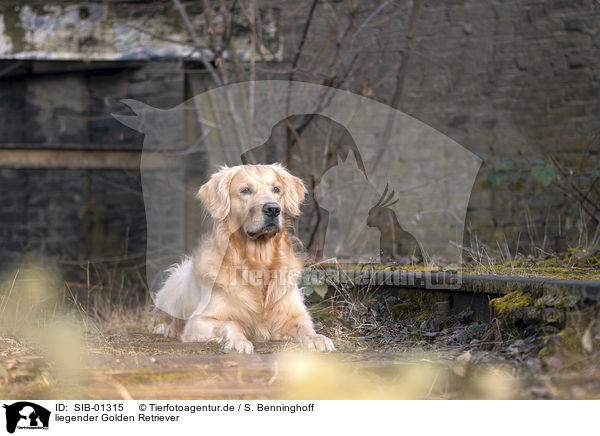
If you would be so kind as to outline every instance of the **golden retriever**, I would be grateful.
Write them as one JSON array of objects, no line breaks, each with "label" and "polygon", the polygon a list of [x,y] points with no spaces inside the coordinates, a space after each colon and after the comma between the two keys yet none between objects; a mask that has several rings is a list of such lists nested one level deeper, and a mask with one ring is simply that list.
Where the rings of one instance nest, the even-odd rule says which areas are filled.
[{"label": "golden retriever", "polygon": [[169,276],[155,298],[155,304],[161,314],[161,323],[155,331],[173,337],[179,336],[183,342],[217,341],[223,344],[226,351],[233,350],[242,353],[253,353],[253,341],[282,340],[293,340],[312,350],[331,351],[335,348],[330,339],[316,333],[297,284],[303,264],[303,256],[295,252],[286,228],[291,225],[289,216],[299,216],[301,203],[306,193],[304,183],[279,164],[266,165],[244,165],[222,168],[200,187],[198,196],[214,220],[213,231],[204,238],[192,255],[169,271]]}]

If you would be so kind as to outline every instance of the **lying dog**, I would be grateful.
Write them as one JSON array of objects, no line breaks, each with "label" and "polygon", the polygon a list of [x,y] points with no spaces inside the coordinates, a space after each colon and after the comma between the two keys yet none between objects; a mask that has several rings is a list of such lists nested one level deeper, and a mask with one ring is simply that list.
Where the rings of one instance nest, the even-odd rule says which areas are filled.
[{"label": "lying dog", "polygon": [[224,344],[224,349],[247,353],[253,352],[252,341],[293,340],[312,350],[331,351],[335,349],[330,339],[316,333],[297,285],[303,263],[303,257],[295,252],[286,228],[290,223],[286,215],[299,216],[301,203],[306,192],[303,182],[278,164],[268,165],[244,165],[223,168],[199,189],[198,196],[215,221],[212,233],[206,236],[191,256],[170,270],[167,280],[156,296],[155,303],[163,318],[156,331],[172,337],[180,336],[183,342],[216,341]]}]

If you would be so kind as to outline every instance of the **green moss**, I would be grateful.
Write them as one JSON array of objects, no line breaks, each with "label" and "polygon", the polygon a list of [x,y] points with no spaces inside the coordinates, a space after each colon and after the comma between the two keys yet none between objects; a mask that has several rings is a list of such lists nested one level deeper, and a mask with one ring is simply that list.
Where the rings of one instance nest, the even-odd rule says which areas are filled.
[{"label": "green moss", "polygon": [[563,296],[558,302],[554,304],[554,308],[555,307],[559,309],[564,309],[568,304],[570,300],[569,296]]},{"label": "green moss", "polygon": [[403,301],[391,307],[390,311],[395,318],[416,320],[417,321],[422,321],[433,318],[433,308],[435,304],[441,301],[447,301],[448,297],[444,294],[439,292],[434,292],[410,289],[400,289],[396,291],[396,297]]},{"label": "green moss", "polygon": [[447,300],[447,296],[441,293],[428,291],[400,289],[396,292],[396,296],[403,301],[391,307],[390,311],[394,317],[402,319],[408,319],[420,321],[434,318],[433,309],[435,303]]},{"label": "green moss", "polygon": [[573,292],[568,289],[553,286],[548,289],[545,289],[543,294],[539,300],[543,303],[545,307],[554,307],[561,310],[569,309],[575,307],[580,299],[576,292]]},{"label": "green moss", "polygon": [[401,289],[396,292],[397,297],[403,300],[407,300],[412,301],[418,304],[421,309],[432,309],[433,305],[438,302],[447,301],[448,297],[443,293],[424,290],[406,289]]},{"label": "green moss", "polygon": [[434,316],[433,312],[430,310],[422,310],[415,318],[415,320],[419,321],[423,321],[428,320],[433,318]]},{"label": "green moss", "polygon": [[557,334],[560,338],[565,350],[572,353],[582,353],[582,349],[581,340],[580,336],[574,328],[568,327]]},{"label": "green moss", "polygon": [[399,303],[393,306],[390,310],[393,316],[397,318],[408,318],[412,319],[419,313],[420,309],[419,305],[413,301],[409,301],[405,302]]},{"label": "green moss", "polygon": [[544,358],[559,354],[565,355],[572,354],[581,354],[583,351],[581,343],[581,335],[573,328],[569,327],[564,329],[556,335],[549,336],[546,340],[545,345],[538,353],[538,358]]},{"label": "green moss", "polygon": [[528,306],[534,305],[534,301],[532,297],[522,291],[514,291],[500,298],[492,299],[489,304],[492,309],[498,314],[502,315],[506,315],[510,314],[513,310],[522,308]]},{"label": "green moss", "polygon": [[[553,255],[543,258],[530,256],[506,261],[497,261],[485,263],[474,263],[463,265],[458,268],[453,268],[453,271],[465,274],[485,274],[524,277],[543,277],[558,280],[600,280],[600,251],[597,255],[586,258],[581,250],[570,250],[569,252],[558,257]],[[403,265],[372,263],[367,264],[347,263],[320,263],[311,267],[315,269],[329,269],[379,271],[412,271],[416,272],[437,271],[448,271],[448,269],[437,266],[430,266],[422,264],[414,265]],[[571,268],[565,265],[585,267],[585,270]]]},{"label": "green moss", "polygon": [[545,346],[539,351],[537,356],[538,358],[543,359],[552,355],[555,354],[555,353],[550,346]]},{"label": "green moss", "polygon": [[[584,261],[579,258],[582,254],[579,253],[575,254],[566,254],[560,257],[550,256],[546,258],[528,257],[520,258],[516,260],[500,262],[498,261],[487,263],[478,263],[465,265],[460,269],[465,274],[484,274],[529,277],[544,277],[557,280],[595,280],[600,278],[600,258],[598,261],[593,258],[588,258]],[[574,269],[563,265],[569,265],[586,267],[586,271],[579,269]]]}]

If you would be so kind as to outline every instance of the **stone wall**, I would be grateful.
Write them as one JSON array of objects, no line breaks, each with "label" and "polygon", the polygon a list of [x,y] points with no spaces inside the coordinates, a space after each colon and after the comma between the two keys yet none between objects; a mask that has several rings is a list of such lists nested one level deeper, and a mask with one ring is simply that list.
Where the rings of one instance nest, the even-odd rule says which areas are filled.
[{"label": "stone wall", "polygon": [[[562,229],[571,228],[569,244],[575,244],[578,210],[550,185],[544,188],[528,179],[520,186],[511,184],[515,169],[501,171],[499,183],[489,177],[501,157],[531,165],[534,159],[544,159],[550,152],[570,161],[582,156],[594,163],[598,150],[587,150],[591,135],[600,128],[600,4],[592,0],[529,0],[523,1],[425,0],[414,28],[414,47],[410,56],[398,108],[449,136],[473,152],[479,152],[487,162],[481,170],[471,198],[467,222],[471,236],[476,234],[491,247],[496,247],[496,240],[540,246],[556,232],[560,216]],[[169,108],[180,103],[190,96],[185,83],[185,63],[177,59],[98,64],[78,63],[76,67],[59,62],[26,61],[0,78],[0,148],[34,149],[140,150],[144,137],[113,119],[111,113],[131,113],[119,100],[131,97],[154,107]],[[112,257],[145,252],[143,206],[139,173],[135,168],[120,170],[104,168],[78,168],[75,162],[65,162],[65,166],[0,168],[0,190],[6,205],[1,209],[0,264],[18,263],[25,252],[37,252],[67,261]],[[389,104],[406,50],[408,16],[396,11],[398,18],[383,36],[371,28],[342,40],[342,51],[373,40],[389,50],[360,53],[353,75],[336,85]],[[273,71],[283,71],[290,66],[311,2],[264,2],[280,9],[284,47],[282,63],[271,64]],[[319,3],[299,65],[308,66],[325,41],[335,51],[335,39],[330,39],[331,29],[343,28],[345,20],[334,21],[329,10],[344,8],[344,2]],[[361,2],[355,25],[367,19],[380,2]],[[324,70],[311,74],[299,70],[294,79],[315,81]],[[256,78],[288,78],[290,73],[270,74],[259,71]],[[12,66],[14,61],[5,61],[2,68]]]},{"label": "stone wall", "polygon": [[108,257],[133,255],[140,260],[145,256],[145,233],[146,225],[138,171],[132,170],[93,170],[73,169],[1,168],[0,175],[2,182],[2,196],[4,204],[0,213],[2,247],[0,259],[4,265],[18,262],[25,253],[35,253],[43,257],[55,258],[66,264],[80,259],[84,265],[86,259],[104,259]]},{"label": "stone wall", "polygon": [[[577,245],[579,210],[551,185],[545,188],[528,180],[521,186],[510,183],[517,177],[516,168],[506,170],[497,186],[489,183],[490,171],[498,167],[498,158],[508,158],[514,165],[532,168],[534,159],[546,159],[550,153],[571,164],[584,162],[597,166],[597,144],[589,150],[592,138],[600,129],[600,3],[590,0],[471,1],[467,0],[441,1],[425,1],[416,29],[416,49],[421,55],[412,57],[402,108],[475,152],[480,152],[488,163],[482,167],[472,197],[467,225],[491,246],[495,245],[493,240],[506,238],[514,247],[520,234],[521,245],[543,246],[544,234],[549,238],[558,232],[558,220],[562,225],[561,232],[570,227],[569,244]],[[527,215],[536,229],[528,230]]]},{"label": "stone wall", "polygon": [[[424,0],[415,21],[412,51],[408,47],[408,32],[411,10],[408,2],[401,4],[403,11],[388,5],[373,17],[374,10],[382,2],[362,2],[353,18],[355,27],[343,38],[346,21],[331,11],[344,11],[345,2],[317,6],[301,62],[325,65],[335,54],[337,41],[349,55],[340,57],[340,66],[356,53],[357,59],[352,75],[339,86],[389,104],[406,55],[408,60],[398,108],[447,135],[484,159],[469,207],[467,236],[477,236],[490,247],[497,248],[496,240],[505,241],[515,250],[518,240],[521,247],[540,247],[555,234],[566,232],[571,246],[577,245],[581,214],[577,205],[567,199],[553,184],[542,186],[529,171],[552,154],[576,170],[598,168],[598,142],[593,139],[600,129],[600,4],[593,0]],[[283,23],[290,23],[284,32],[291,49],[299,42],[311,1],[301,7],[284,9]],[[314,80],[313,76],[301,71],[295,76],[302,80]],[[316,55],[325,52],[322,63],[312,61]],[[341,66],[332,73],[343,75],[345,67]],[[321,42],[327,37],[330,45],[324,49]],[[355,31],[364,23],[369,23],[359,32]],[[323,74],[326,67],[316,71]]]},{"label": "stone wall", "polygon": [[[30,257],[55,259],[76,277],[82,277],[82,269],[90,259],[98,263],[98,267],[120,265],[143,265],[146,254],[146,222],[138,159],[122,168],[110,163],[119,161],[119,153],[141,151],[144,136],[128,128],[113,118],[112,113],[132,113],[120,100],[126,98],[137,99],[159,107],[172,107],[184,100],[184,77],[179,62],[153,62],[140,65],[116,64],[107,69],[95,69],[90,65],[86,71],[72,72],[67,69],[49,74],[35,74],[27,73],[9,76],[0,81],[0,148],[20,150],[55,152],[51,161],[0,168],[0,191],[4,204],[0,213],[1,230],[0,269],[8,269]],[[112,153],[111,162],[69,160],[66,150],[79,149],[94,153]]]}]

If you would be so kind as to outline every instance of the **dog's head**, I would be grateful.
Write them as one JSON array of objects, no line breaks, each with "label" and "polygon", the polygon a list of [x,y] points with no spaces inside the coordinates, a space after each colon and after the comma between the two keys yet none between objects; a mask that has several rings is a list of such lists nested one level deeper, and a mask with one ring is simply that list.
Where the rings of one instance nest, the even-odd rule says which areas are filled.
[{"label": "dog's head", "polygon": [[233,231],[240,229],[251,239],[268,238],[278,233],[283,227],[284,213],[294,216],[300,215],[300,205],[304,198],[306,191],[303,181],[292,175],[279,163],[269,165],[243,165],[232,167],[224,167],[219,171],[211,176],[208,182],[201,186],[198,196],[213,218],[218,221],[226,223],[228,228]]}]

